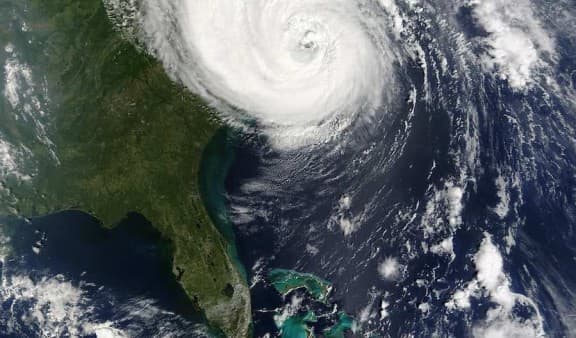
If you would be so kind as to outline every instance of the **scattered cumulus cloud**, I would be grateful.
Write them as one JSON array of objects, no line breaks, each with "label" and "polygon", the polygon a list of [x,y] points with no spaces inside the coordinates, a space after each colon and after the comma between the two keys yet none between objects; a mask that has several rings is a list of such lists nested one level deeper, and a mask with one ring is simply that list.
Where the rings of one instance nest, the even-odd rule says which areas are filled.
[{"label": "scattered cumulus cloud", "polygon": [[378,266],[378,272],[383,279],[391,281],[400,278],[402,266],[395,257],[388,257],[382,262]]},{"label": "scattered cumulus cloud", "polygon": [[531,82],[535,69],[544,66],[543,54],[553,55],[555,47],[554,41],[543,27],[533,11],[529,0],[471,0],[468,4],[472,6],[474,15],[480,24],[490,35],[483,40],[489,48],[482,60],[487,70],[496,71],[500,77],[507,80],[512,88],[521,89],[525,87]]},{"label": "scattered cumulus cloud", "polygon": [[[462,289],[455,292],[450,300],[445,304],[448,309],[455,310],[469,310],[471,306],[470,298],[488,297],[495,305],[488,310],[484,319],[475,324],[473,328],[473,337],[527,337],[544,337],[543,320],[536,304],[526,296],[512,291],[509,279],[504,272],[504,260],[498,248],[494,243],[491,236],[485,232],[485,236],[473,260],[477,274],[475,278]],[[518,307],[523,307],[528,315],[518,316],[513,310]]]}]

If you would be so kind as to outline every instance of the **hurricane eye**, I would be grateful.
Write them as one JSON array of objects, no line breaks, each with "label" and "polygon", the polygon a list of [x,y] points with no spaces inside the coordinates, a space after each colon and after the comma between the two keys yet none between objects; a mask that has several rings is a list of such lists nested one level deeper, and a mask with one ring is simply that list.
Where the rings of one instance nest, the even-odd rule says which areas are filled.
[{"label": "hurricane eye", "polygon": [[[385,81],[391,78],[393,61],[390,57],[386,34],[382,34],[386,24],[385,20],[378,21],[366,14],[356,0],[191,0],[179,1],[138,0],[146,5],[143,22],[148,43],[164,62],[175,69],[176,76],[189,87],[220,107],[222,115],[242,125],[248,120],[255,121],[273,135],[290,134],[290,139],[313,140],[338,134],[361,115],[374,113],[383,103],[382,94],[386,92]],[[158,27],[167,27],[164,31],[158,33]],[[175,22],[177,30],[170,28]]]},{"label": "hurricane eye", "polygon": [[309,50],[313,50],[317,48],[317,44],[314,38],[315,36],[315,32],[311,31],[307,31],[300,42],[300,46],[302,49]]},{"label": "hurricane eye", "polygon": [[309,63],[317,58],[318,54],[318,50],[322,48],[322,35],[313,29],[309,29],[303,30],[301,28],[297,30],[292,32],[291,43],[290,47],[292,50],[293,59],[301,63]]},{"label": "hurricane eye", "polygon": [[302,42],[301,44],[302,48],[307,49],[312,49],[316,46],[314,42]]}]

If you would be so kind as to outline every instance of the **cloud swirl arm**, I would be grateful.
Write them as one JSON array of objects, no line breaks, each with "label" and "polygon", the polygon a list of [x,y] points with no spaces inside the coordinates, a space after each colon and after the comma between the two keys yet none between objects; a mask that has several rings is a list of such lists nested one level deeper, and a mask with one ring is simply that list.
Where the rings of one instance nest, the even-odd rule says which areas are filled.
[{"label": "cloud swirl arm", "polygon": [[358,0],[261,0],[253,1],[237,0],[153,1],[145,0],[140,9],[140,22],[147,47],[156,54],[180,81],[197,93],[226,107],[218,109],[227,117],[238,120],[248,117],[267,128],[300,130],[300,135],[309,132],[318,134],[318,128],[325,128],[337,120],[340,127],[347,125],[361,113],[375,110],[381,103],[385,83],[390,77],[390,60],[385,57],[386,41],[381,28],[374,25],[375,19],[370,21]]}]

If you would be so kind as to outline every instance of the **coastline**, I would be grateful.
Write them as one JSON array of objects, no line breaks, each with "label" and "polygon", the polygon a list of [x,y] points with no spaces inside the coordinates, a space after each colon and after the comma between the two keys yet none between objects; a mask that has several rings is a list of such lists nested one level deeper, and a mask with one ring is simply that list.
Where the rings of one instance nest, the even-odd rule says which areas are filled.
[{"label": "coastline", "polygon": [[245,268],[239,257],[233,226],[229,218],[228,209],[225,197],[225,181],[236,157],[234,147],[229,143],[237,137],[232,129],[224,126],[216,131],[210,141],[205,147],[200,160],[200,168],[198,176],[199,180],[199,191],[206,210],[210,218],[215,226],[227,242],[228,254],[238,270],[243,277],[245,282],[247,282],[247,273]]},{"label": "coastline", "polygon": [[102,3],[97,0],[83,1],[47,2],[29,0],[30,11],[19,13],[30,29],[22,30],[17,24],[11,34],[13,53],[20,63],[30,65],[31,73],[42,93],[49,93],[45,103],[46,145],[37,141],[32,126],[21,123],[17,114],[3,114],[0,129],[11,142],[20,144],[30,150],[26,164],[32,166],[30,178],[24,181],[9,177],[0,183],[7,195],[1,195],[0,214],[33,217],[65,210],[80,210],[98,219],[104,227],[112,228],[131,211],[143,215],[173,246],[172,269],[189,298],[199,306],[210,322],[231,337],[248,337],[251,314],[249,289],[229,254],[228,242],[210,219],[199,193],[198,172],[203,151],[221,125],[211,110],[201,99],[173,81],[158,62],[125,39],[111,24]]}]

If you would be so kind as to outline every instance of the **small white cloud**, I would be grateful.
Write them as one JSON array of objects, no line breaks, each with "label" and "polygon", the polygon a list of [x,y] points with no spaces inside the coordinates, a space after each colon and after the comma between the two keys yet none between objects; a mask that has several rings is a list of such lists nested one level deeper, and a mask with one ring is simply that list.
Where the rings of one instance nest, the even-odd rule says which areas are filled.
[{"label": "small white cloud", "polygon": [[421,303],[420,305],[419,303],[418,309],[424,314],[425,314],[429,313],[430,309],[430,304],[426,303]]},{"label": "small white cloud", "polygon": [[319,253],[319,249],[317,247],[310,244],[306,244],[306,252],[312,255],[313,256],[317,255]]},{"label": "small white cloud", "polygon": [[384,261],[380,263],[378,267],[378,271],[381,277],[386,280],[397,280],[400,276],[402,266],[395,257],[387,257]]},{"label": "small white cloud", "polygon": [[359,217],[354,217],[350,211],[352,199],[349,195],[344,195],[339,199],[338,204],[335,208],[334,214],[330,218],[328,226],[331,230],[336,224],[345,235],[345,236],[349,236],[356,231],[361,223],[359,220]]},{"label": "small white cloud", "polygon": [[463,207],[462,200],[464,193],[463,189],[457,186],[452,185],[448,183],[446,193],[446,198],[448,205],[449,224],[452,226],[460,225],[462,222],[461,214]]},{"label": "small white cloud", "polygon": [[506,180],[503,176],[499,176],[495,181],[495,183],[497,190],[497,195],[499,199],[499,203],[497,205],[494,209],[494,211],[501,219],[505,217],[509,212],[510,206],[510,197],[507,190],[508,185]]},{"label": "small white cloud", "polygon": [[339,201],[339,205],[341,209],[342,210],[346,210],[350,209],[351,203],[351,197],[347,195],[343,195],[340,199]]},{"label": "small white cloud", "polygon": [[4,50],[6,53],[10,53],[10,54],[14,52],[14,45],[12,43],[8,43],[5,47]]},{"label": "small white cloud", "polygon": [[497,247],[493,244],[490,236],[486,235],[482,242],[479,250],[474,257],[474,260],[477,272],[477,278],[481,286],[492,292],[505,282],[505,276],[503,272],[503,259]]},{"label": "small white cloud", "polygon": [[453,236],[451,236],[432,246],[430,249],[431,252],[438,255],[450,255],[454,260],[455,255],[453,249]]},{"label": "small white cloud", "polygon": [[341,217],[340,219],[339,217],[338,223],[341,229],[345,236],[348,236],[353,233],[356,229],[356,224],[350,219],[345,217]]},{"label": "small white cloud", "polygon": [[470,298],[476,293],[478,289],[476,283],[471,283],[468,287],[462,290],[456,291],[452,297],[445,305],[449,309],[469,309],[471,306]]},{"label": "small white cloud", "polygon": [[388,308],[390,304],[385,300],[384,299],[381,301],[380,314],[380,319],[382,320],[388,317],[389,315]]}]

